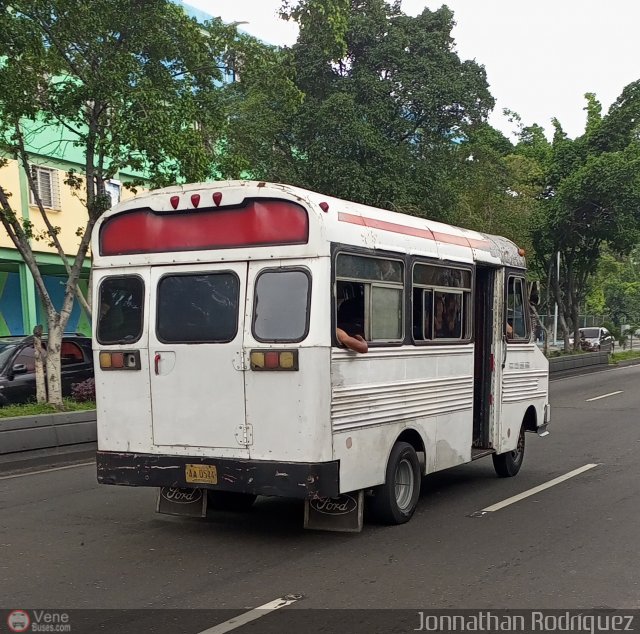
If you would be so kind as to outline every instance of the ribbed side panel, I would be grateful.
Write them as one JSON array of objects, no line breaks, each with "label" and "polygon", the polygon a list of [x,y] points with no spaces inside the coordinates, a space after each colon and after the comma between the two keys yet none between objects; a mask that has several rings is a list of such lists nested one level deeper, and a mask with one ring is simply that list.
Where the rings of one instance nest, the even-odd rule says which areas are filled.
[{"label": "ribbed side panel", "polygon": [[334,431],[343,431],[381,424],[439,415],[471,409],[473,402],[473,376],[461,376],[418,380],[402,381],[346,387],[334,387],[332,391],[332,427]]},{"label": "ribbed side panel", "polygon": [[541,370],[533,370],[531,371],[521,371],[504,374],[502,384],[502,401],[506,403],[530,400],[534,398],[547,396],[544,387],[544,381],[547,376],[546,372]]}]

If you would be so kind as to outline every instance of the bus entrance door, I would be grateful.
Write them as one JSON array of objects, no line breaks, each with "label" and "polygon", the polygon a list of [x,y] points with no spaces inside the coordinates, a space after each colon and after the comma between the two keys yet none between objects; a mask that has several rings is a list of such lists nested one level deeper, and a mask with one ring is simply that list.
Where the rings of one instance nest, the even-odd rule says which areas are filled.
[{"label": "bus entrance door", "polygon": [[490,439],[491,419],[494,408],[492,401],[492,385],[495,380],[495,357],[492,348],[492,343],[494,339],[494,302],[495,270],[487,267],[476,268],[474,320],[475,347],[474,352],[474,395],[473,418],[473,449],[490,449]]}]

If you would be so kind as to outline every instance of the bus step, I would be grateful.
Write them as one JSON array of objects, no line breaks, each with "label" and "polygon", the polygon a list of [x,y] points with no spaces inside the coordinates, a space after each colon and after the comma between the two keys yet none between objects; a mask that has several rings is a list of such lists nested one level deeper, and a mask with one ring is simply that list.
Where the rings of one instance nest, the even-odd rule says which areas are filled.
[{"label": "bus step", "polygon": [[472,448],[471,455],[471,460],[475,460],[495,453],[494,449],[478,448]]}]

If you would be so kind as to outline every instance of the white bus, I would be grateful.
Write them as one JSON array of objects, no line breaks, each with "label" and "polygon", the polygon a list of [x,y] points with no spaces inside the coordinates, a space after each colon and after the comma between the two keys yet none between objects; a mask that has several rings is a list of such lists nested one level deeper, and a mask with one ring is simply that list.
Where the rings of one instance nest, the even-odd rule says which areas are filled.
[{"label": "white bus", "polygon": [[[545,435],[549,417],[547,360],[535,344],[530,321],[524,252],[506,239],[341,200],[285,185],[240,180],[159,189],[119,204],[99,219],[93,238],[94,325],[98,431],[97,471],[99,483],[160,488],[159,501],[197,502],[198,510],[249,507],[257,495],[305,498],[308,525],[313,527],[313,512],[333,515],[320,527],[338,527],[338,517],[355,508],[357,529],[361,528],[363,498],[380,521],[399,525],[411,518],[419,499],[422,476],[491,455],[499,477],[517,474],[524,456],[525,431]],[[337,338],[337,328],[366,341],[364,354],[343,346]]]}]

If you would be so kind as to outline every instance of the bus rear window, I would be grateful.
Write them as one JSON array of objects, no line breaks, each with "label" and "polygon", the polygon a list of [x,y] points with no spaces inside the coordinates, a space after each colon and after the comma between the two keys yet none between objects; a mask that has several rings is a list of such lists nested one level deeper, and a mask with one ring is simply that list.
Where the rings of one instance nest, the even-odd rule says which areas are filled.
[{"label": "bus rear window", "polygon": [[144,284],[141,278],[134,276],[107,277],[100,283],[99,298],[99,316],[97,332],[97,339],[100,344],[106,345],[124,343],[133,343],[141,338],[143,327]]},{"label": "bus rear window", "polygon": [[263,342],[300,342],[306,337],[309,326],[310,286],[310,277],[306,271],[299,269],[279,269],[262,271],[257,278],[254,305],[254,312],[253,335],[256,340]]},{"label": "bus rear window", "polygon": [[157,338],[164,343],[226,343],[235,339],[238,329],[238,316],[240,283],[237,274],[231,272],[166,275],[158,282],[157,301]]}]

